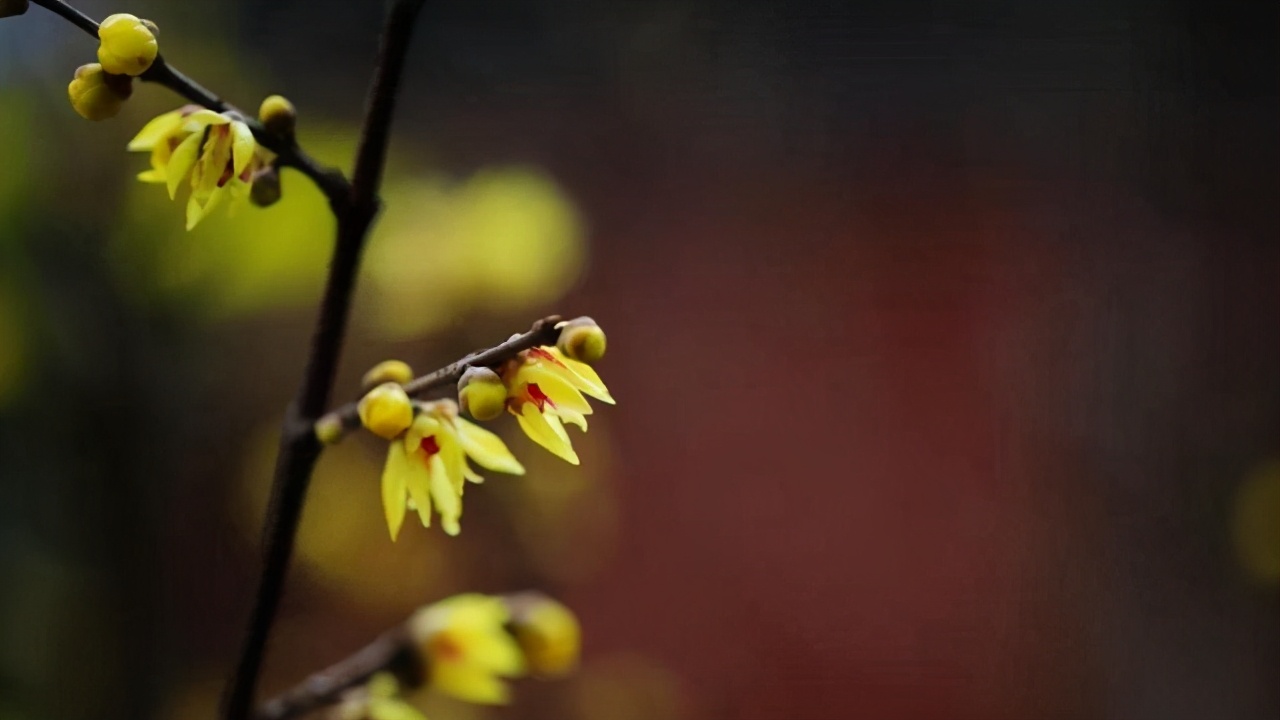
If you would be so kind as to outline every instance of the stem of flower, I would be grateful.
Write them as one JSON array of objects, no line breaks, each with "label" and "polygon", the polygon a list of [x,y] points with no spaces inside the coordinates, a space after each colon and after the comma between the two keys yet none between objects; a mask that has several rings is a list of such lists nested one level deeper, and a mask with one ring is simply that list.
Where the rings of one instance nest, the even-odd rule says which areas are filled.
[{"label": "stem of flower", "polygon": [[394,108],[413,27],[425,0],[397,0],[387,14],[349,194],[330,198],[338,223],[337,239],[303,381],[284,424],[264,533],[265,555],[255,602],[237,666],[226,686],[221,711],[222,720],[244,720],[249,717],[270,632],[276,616],[310,478],[321,447],[313,431],[314,422],[328,406],[346,326],[365,238],[379,208],[378,191],[381,181]]}]

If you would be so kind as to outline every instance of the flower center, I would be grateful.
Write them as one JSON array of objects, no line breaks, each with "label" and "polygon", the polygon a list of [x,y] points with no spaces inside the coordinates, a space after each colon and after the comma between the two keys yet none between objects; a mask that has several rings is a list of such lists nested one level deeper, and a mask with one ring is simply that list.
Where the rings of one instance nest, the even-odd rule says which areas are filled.
[{"label": "flower center", "polygon": [[420,442],[420,448],[425,454],[427,459],[440,452],[440,447],[434,435],[424,437]]}]

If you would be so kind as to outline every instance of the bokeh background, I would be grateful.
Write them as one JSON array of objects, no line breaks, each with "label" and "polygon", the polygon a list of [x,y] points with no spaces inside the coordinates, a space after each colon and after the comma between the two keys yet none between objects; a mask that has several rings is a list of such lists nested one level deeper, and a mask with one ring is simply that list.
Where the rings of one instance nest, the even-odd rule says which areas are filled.
[{"label": "bokeh background", "polygon": [[[264,685],[271,692],[346,654],[423,602],[464,590],[547,589],[578,608],[586,628],[586,662],[574,680],[520,684],[515,706],[495,711],[421,697],[433,720],[538,719],[1262,720],[1280,715],[1280,132],[1276,3],[1134,0],[1066,2],[515,2],[435,2],[423,20],[396,124],[385,214],[370,244],[337,396],[352,397],[362,371],[389,356],[429,369],[521,329],[544,313],[593,314],[609,332],[611,353],[599,367],[621,404],[595,415],[572,469],[498,423],[531,472],[470,489],[461,538],[412,527],[390,545],[379,510],[380,443],[356,437],[325,456],[316,477]],[[181,208],[132,178],[147,161],[122,149],[143,121],[179,102],[163,88],[141,87],[118,119],[90,125],[68,108],[64,86],[95,45],[39,8],[0,23],[0,719],[15,720],[208,719],[249,609],[276,424],[297,382],[333,231],[318,192],[286,173],[284,202],[182,231]],[[125,9],[158,21],[167,57],[240,106],[282,91],[300,108],[303,142],[325,160],[347,167],[379,25],[381,2],[81,2],[94,17]]]}]

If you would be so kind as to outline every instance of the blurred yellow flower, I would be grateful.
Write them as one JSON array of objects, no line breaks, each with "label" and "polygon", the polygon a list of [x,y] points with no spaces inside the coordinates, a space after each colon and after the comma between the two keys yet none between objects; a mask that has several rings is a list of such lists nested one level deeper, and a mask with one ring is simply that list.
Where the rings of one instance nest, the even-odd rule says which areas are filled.
[{"label": "blurred yellow flower", "polygon": [[228,115],[189,106],[155,117],[129,142],[128,151],[150,151],[152,168],[137,177],[144,182],[166,184],[171,199],[175,198],[178,188],[189,179],[190,194],[187,204],[187,230],[192,229],[216,206],[227,199],[237,201],[248,197],[255,172],[268,161],[268,151],[258,146],[247,124]]},{"label": "blurred yellow flower", "polygon": [[449,399],[420,405],[417,416],[403,436],[391,441],[382,479],[382,498],[388,527],[393,541],[397,538],[408,507],[415,509],[424,527],[429,527],[433,501],[447,535],[457,535],[460,531],[461,501],[465,480],[480,483],[483,479],[467,465],[467,456],[486,469],[513,474],[523,474],[524,468],[496,435],[460,417],[456,403]]},{"label": "blurred yellow flower", "polygon": [[527,436],[557,456],[575,465],[580,462],[564,427],[565,422],[578,426],[584,433],[587,429],[586,416],[593,412],[583,393],[609,404],[615,403],[599,376],[589,365],[565,357],[556,347],[540,347],[527,350],[501,370],[508,391],[507,410],[515,416]]},{"label": "blurred yellow flower", "polygon": [[428,669],[431,688],[463,701],[485,704],[504,704],[509,702],[510,690],[503,678],[517,678],[526,672],[525,662],[518,644],[504,628],[511,617],[507,606],[500,598],[476,594],[463,594],[443,600],[420,610],[410,621],[411,634],[423,653]]},{"label": "blurred yellow flower", "polygon": [[581,639],[580,625],[574,613],[566,605],[539,593],[528,593],[512,598],[508,603],[512,610],[511,628],[524,655],[529,670],[532,674],[547,677],[556,677],[566,675],[576,669],[580,655]]}]

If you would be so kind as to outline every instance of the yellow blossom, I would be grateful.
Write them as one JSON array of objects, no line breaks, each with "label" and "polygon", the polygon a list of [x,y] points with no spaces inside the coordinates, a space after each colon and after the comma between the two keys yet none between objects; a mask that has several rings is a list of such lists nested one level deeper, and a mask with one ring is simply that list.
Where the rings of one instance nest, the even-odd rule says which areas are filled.
[{"label": "yellow blossom", "polygon": [[417,708],[400,698],[400,687],[395,677],[390,672],[381,672],[376,674],[362,687],[348,693],[332,715],[338,720],[426,720],[425,715]]},{"label": "yellow blossom", "polygon": [[150,151],[152,168],[137,176],[144,182],[165,183],[171,198],[175,198],[179,187],[186,181],[191,189],[187,205],[187,230],[191,229],[216,206],[225,200],[238,201],[248,197],[255,172],[269,161],[269,153],[258,146],[248,125],[228,114],[188,106],[156,117],[148,123],[128,145],[129,151]]},{"label": "yellow blossom", "polygon": [[412,402],[403,388],[395,382],[386,382],[369,391],[358,403],[357,412],[364,427],[380,437],[390,440],[395,438],[408,429],[413,421],[413,409]]},{"label": "yellow blossom", "polygon": [[517,643],[504,628],[510,617],[508,608],[500,598],[476,594],[462,594],[436,603],[420,610],[410,621],[410,631],[414,640],[421,649],[429,669],[429,683],[437,691],[465,701],[486,704],[506,704],[509,700],[510,690],[504,679],[519,677],[526,672],[524,659]]},{"label": "yellow blossom", "polygon": [[585,432],[588,428],[585,416],[594,412],[583,394],[610,404],[615,403],[601,379],[589,365],[566,357],[556,347],[538,347],[525,351],[513,362],[504,367],[502,375],[507,388],[507,408],[517,419],[521,428],[532,440],[568,462],[578,465],[579,461],[563,424],[574,424]]},{"label": "yellow blossom", "polygon": [[133,15],[124,13],[110,15],[103,20],[98,29],[98,34],[101,42],[97,53],[99,61],[108,73],[133,76],[141,75],[151,66],[158,54],[158,47],[153,26]]},{"label": "yellow blossom", "polygon": [[429,527],[433,503],[446,533],[456,535],[460,532],[461,500],[466,479],[478,483],[484,480],[467,465],[468,457],[486,469],[513,474],[523,474],[524,469],[496,435],[460,417],[456,403],[449,399],[421,405],[412,424],[402,436],[391,441],[382,479],[382,498],[391,538],[396,540],[408,507],[415,509],[424,527]]}]

